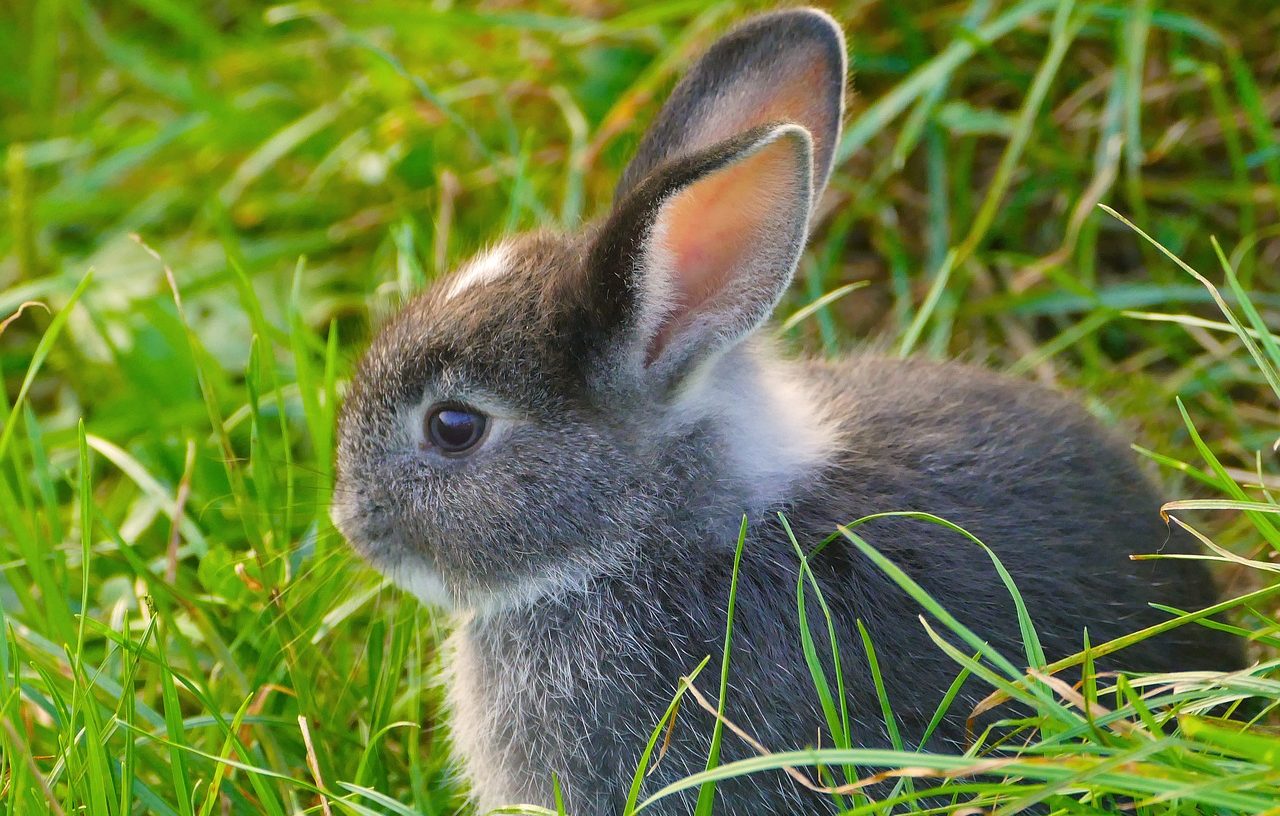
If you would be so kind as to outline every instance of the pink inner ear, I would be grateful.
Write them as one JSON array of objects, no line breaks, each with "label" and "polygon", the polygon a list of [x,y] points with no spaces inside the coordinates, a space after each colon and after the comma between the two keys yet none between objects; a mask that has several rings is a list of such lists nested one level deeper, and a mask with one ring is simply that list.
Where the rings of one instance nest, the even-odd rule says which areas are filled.
[{"label": "pink inner ear", "polygon": [[760,77],[747,77],[737,82],[715,101],[712,113],[688,139],[688,153],[700,150],[758,126],[778,122],[788,122],[803,125],[814,139],[813,152],[815,160],[825,155],[832,146],[825,143],[829,134],[836,132],[837,123],[832,121],[830,104],[823,91],[828,86],[830,69],[826,54],[817,47],[797,48],[780,62],[776,75],[762,82]]},{"label": "pink inner ear", "polygon": [[790,139],[783,138],[679,191],[663,205],[654,226],[655,250],[650,260],[664,266],[671,289],[668,313],[649,345],[646,364],[656,361],[671,338],[702,314],[717,311],[716,300],[731,294],[737,272],[749,265],[765,263],[773,253],[768,242],[786,240],[779,225],[795,217],[795,210],[805,208],[802,186],[807,183],[802,169],[797,166],[798,154]]}]

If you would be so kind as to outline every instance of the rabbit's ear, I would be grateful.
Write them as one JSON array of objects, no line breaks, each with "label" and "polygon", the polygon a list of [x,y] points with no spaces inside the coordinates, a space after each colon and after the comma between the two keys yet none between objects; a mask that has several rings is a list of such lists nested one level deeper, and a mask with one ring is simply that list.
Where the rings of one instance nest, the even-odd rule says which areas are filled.
[{"label": "rabbit's ear", "polygon": [[583,323],[605,379],[616,385],[668,391],[702,362],[733,345],[766,320],[789,283],[806,239],[812,192],[812,139],[800,125],[782,123],[758,127],[705,150],[665,164],[617,204],[592,245],[586,266],[589,309]]},{"label": "rabbit's ear", "polygon": [[845,40],[837,22],[826,13],[812,8],[798,8],[755,17],[718,40],[676,87],[643,139],[618,188],[615,203],[626,197],[640,182],[667,161],[693,154],[760,125],[776,122],[795,122],[809,131],[813,141],[813,202],[815,206],[828,179],[841,130],[846,72]]}]

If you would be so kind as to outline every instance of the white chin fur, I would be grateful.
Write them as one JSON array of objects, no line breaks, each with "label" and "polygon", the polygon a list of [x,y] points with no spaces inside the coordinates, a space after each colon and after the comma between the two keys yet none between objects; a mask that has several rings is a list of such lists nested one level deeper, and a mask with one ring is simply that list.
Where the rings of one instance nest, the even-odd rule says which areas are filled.
[{"label": "white chin fur", "polygon": [[421,563],[415,563],[403,560],[387,573],[394,583],[420,600],[424,604],[447,609],[453,608],[454,602],[440,576],[432,569]]},{"label": "white chin fur", "polygon": [[753,507],[765,507],[785,497],[792,486],[814,474],[838,447],[838,432],[817,395],[810,393],[810,388],[784,364],[777,361],[766,340],[752,339],[705,365],[684,387],[674,407],[674,417],[679,424],[709,418],[719,427],[732,472],[744,487]]},{"label": "white chin fur", "polygon": [[568,593],[584,591],[589,583],[591,572],[580,567],[569,566],[558,569],[546,569],[536,574],[524,577],[498,589],[480,594],[471,599],[470,607],[478,617],[483,618],[533,603],[542,599]]},{"label": "white chin fur", "polygon": [[589,582],[590,572],[582,567],[569,567],[548,570],[510,582],[492,590],[466,592],[459,598],[449,591],[440,575],[429,566],[406,559],[384,571],[397,586],[419,599],[422,603],[466,616],[471,615],[483,618],[533,603],[546,597],[573,591],[582,591]]}]

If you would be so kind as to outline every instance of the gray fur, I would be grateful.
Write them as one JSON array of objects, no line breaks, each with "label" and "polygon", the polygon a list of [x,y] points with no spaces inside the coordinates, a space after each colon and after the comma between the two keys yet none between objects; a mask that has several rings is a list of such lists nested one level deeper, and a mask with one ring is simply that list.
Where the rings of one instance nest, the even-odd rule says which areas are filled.
[{"label": "gray fur", "polygon": [[[839,362],[783,360],[753,330],[759,299],[712,301],[732,316],[693,364],[657,379],[628,352],[643,335],[653,270],[645,260],[654,220],[672,191],[738,161],[744,137],[690,151],[666,130],[646,141],[609,218],[577,235],[527,235],[508,242],[493,256],[507,267],[436,284],[383,329],[361,363],[341,418],[335,521],[359,552],[402,584],[457,615],[448,664],[454,738],[480,810],[518,801],[550,806],[554,773],[572,815],[599,816],[620,812],[640,751],[683,675],[721,648],[739,520],[750,518],[736,608],[727,713],[773,751],[811,746],[825,724],[801,650],[795,602],[798,560],[775,515],[784,512],[803,547],[814,548],[840,524],[881,510],[927,510],[961,525],[993,547],[1017,581],[1051,659],[1080,650],[1084,627],[1097,643],[1162,619],[1149,601],[1196,609],[1214,601],[1211,583],[1198,561],[1129,561],[1129,553],[1191,551],[1190,543],[1160,523],[1157,496],[1122,443],[1059,395],[973,367],[859,355]],[[812,562],[837,626],[856,745],[889,745],[855,621],[871,633],[902,735],[914,745],[957,670],[918,624],[919,607],[848,545],[836,540]],[[990,562],[965,539],[930,524],[897,518],[861,527],[864,536],[1008,657],[1016,658],[1020,638],[1012,605]],[[1188,627],[1117,654],[1100,669],[1231,669],[1242,661],[1231,640]],[[716,812],[733,816],[833,812],[833,805],[775,771],[721,784]],[[422,447],[419,428],[426,405],[439,400],[470,402],[495,416],[491,438],[471,457],[447,460]],[[737,53],[778,55],[842,40],[824,15],[798,10],[759,18],[728,37]],[[687,703],[646,792],[703,768],[712,719]],[[986,690],[971,680],[928,747],[959,749],[967,713]],[[747,263],[748,288],[790,273],[798,247],[774,251],[768,270]],[[699,87],[724,88],[730,81],[721,48],[693,70]],[[687,89],[657,127],[720,108]],[[806,122],[819,146],[838,141],[839,111],[827,124]],[[841,88],[815,87],[817,98],[843,98],[843,52],[828,73]],[[688,814],[695,799],[680,795],[653,807],[655,814]],[[727,735],[723,759],[751,756],[750,748]],[[815,199],[826,173],[815,152]],[[821,643],[825,623],[808,621]],[[769,82],[752,61],[752,81]]]}]

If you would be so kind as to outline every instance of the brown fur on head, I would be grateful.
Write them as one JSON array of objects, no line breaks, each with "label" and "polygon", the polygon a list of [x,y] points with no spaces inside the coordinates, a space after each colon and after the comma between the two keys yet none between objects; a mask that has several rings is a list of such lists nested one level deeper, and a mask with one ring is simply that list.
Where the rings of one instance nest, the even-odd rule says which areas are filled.
[{"label": "brown fur on head", "polygon": [[[628,526],[711,523],[704,517],[776,494],[821,452],[824,426],[795,382],[776,370],[763,343],[748,339],[767,318],[788,285],[808,234],[809,216],[827,178],[841,120],[845,68],[842,36],[830,18],[812,10],[760,17],[722,39],[677,87],[622,179],[611,213],[579,234],[528,234],[500,242],[421,294],[381,331],[361,363],[342,415],[338,451],[340,487],[334,520],[357,548],[382,568],[431,601],[472,608],[515,602],[628,567],[635,554],[627,539]],[[463,452],[442,447],[440,432],[461,437],[480,425],[474,446]],[[802,428],[784,438],[777,430],[797,424]]]}]

